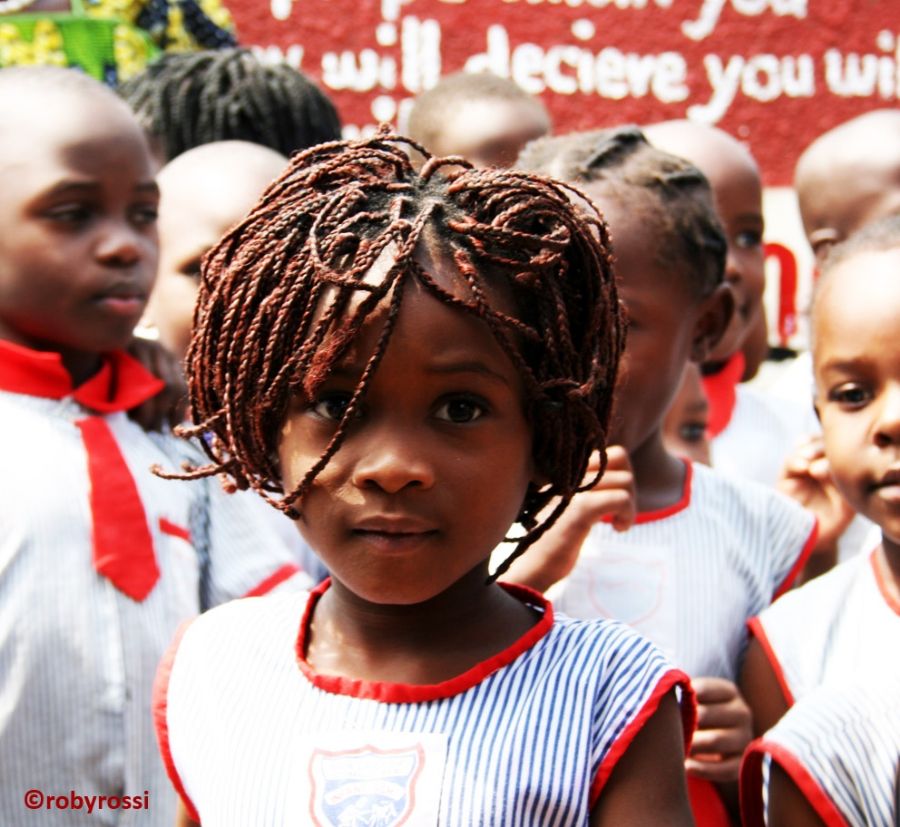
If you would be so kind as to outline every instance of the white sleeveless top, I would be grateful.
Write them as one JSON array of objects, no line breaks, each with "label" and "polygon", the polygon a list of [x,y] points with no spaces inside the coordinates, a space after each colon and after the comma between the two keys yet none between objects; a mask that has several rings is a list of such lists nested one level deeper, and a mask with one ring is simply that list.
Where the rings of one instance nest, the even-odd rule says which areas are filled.
[{"label": "white sleeveless top", "polygon": [[822,687],[813,691],[796,704],[766,736],[750,744],[741,769],[742,805],[745,827],[763,827],[763,764],[768,759],[776,761],[790,777],[828,827],[893,827],[900,822],[896,793],[900,768],[900,674],[896,673],[876,685],[845,684]]},{"label": "white sleeveless top", "polygon": [[747,642],[746,621],[763,610],[779,593],[789,587],[811,551],[815,541],[815,518],[788,498],[759,484],[732,479],[704,466],[687,463],[683,500],[670,508],[639,514],[635,526],[624,532],[616,532],[608,522],[594,525],[569,576],[546,592],[560,612],[583,619],[603,617],[626,622],[657,645],[676,666],[694,677],[713,676],[735,681]]},{"label": "white sleeveless top", "polygon": [[877,681],[900,649],[900,607],[890,597],[877,572],[875,556],[874,551],[852,559],[782,597],[749,624],[751,632],[760,643],[777,677],[786,701],[791,704],[824,683],[843,682],[849,675],[860,682],[866,682],[869,674]]},{"label": "white sleeveless top", "polygon": [[316,674],[304,659],[306,634],[314,606],[329,585],[328,580],[307,596],[285,595],[236,601],[192,621],[163,662],[157,679],[154,711],[164,762],[191,815],[206,827],[261,825],[440,825],[444,827],[533,827],[540,824],[583,826],[613,767],[671,687],[682,687],[687,737],[693,725],[693,703],[683,674],[673,669],[651,644],[621,624],[603,621],[586,623],[558,616],[540,595],[518,586],[504,586],[542,616],[513,646],[452,680],[428,686],[369,682]]}]

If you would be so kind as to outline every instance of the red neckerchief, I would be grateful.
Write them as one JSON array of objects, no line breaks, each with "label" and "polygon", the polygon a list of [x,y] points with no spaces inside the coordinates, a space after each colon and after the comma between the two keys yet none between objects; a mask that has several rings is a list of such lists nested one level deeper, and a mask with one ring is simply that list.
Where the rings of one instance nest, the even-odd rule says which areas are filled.
[{"label": "red neckerchief", "polygon": [[736,403],[736,388],[742,377],[745,369],[745,359],[743,353],[739,351],[731,356],[719,372],[702,378],[703,385],[709,404],[709,422],[708,429],[711,437],[714,438],[724,431],[731,420]]},{"label": "red neckerchief", "polygon": [[[142,601],[150,592],[159,578],[152,537],[136,484],[112,432],[103,416],[91,415],[74,422],[81,432],[87,455],[93,528],[93,558],[95,569],[110,580],[119,590],[138,601]],[[101,414],[126,411],[155,396],[166,386],[127,353],[117,351],[104,356],[101,370],[75,389],[58,353],[32,350],[0,339],[0,390],[49,399],[61,399],[71,396],[84,407]]]}]

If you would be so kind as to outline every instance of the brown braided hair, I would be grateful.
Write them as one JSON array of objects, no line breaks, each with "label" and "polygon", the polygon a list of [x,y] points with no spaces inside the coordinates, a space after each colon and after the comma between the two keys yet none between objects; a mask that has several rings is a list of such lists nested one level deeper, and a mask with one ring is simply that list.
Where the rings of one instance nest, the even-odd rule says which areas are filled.
[{"label": "brown braided hair", "polygon": [[[584,211],[572,202],[584,197],[562,183],[532,175],[501,170],[476,170],[460,158],[433,159],[416,143],[382,132],[366,141],[325,143],[295,156],[285,173],[270,186],[252,212],[211,250],[203,262],[200,293],[186,365],[193,424],[182,432],[200,438],[212,464],[180,475],[188,479],[225,472],[239,488],[251,488],[296,520],[304,494],[341,445],[388,343],[402,306],[405,284],[415,281],[437,300],[484,320],[523,378],[526,414],[534,431],[534,463],[549,482],[541,488],[531,484],[518,519],[528,532],[515,540],[515,550],[492,576],[497,577],[555,521],[582,484],[592,450],[604,448],[623,335],[623,323],[611,268],[606,226],[586,201]],[[292,492],[283,492],[277,453],[287,403],[295,393],[311,400],[347,351],[374,310],[387,304],[388,312],[376,346],[325,451]],[[455,266],[462,278],[460,296],[439,285],[416,259],[424,245]],[[387,251],[392,262],[379,284],[364,280],[375,260]],[[505,314],[490,304],[491,290],[512,297],[518,318]],[[420,152],[426,161],[417,173],[409,152]],[[538,522],[537,513],[558,497],[548,516]]]}]

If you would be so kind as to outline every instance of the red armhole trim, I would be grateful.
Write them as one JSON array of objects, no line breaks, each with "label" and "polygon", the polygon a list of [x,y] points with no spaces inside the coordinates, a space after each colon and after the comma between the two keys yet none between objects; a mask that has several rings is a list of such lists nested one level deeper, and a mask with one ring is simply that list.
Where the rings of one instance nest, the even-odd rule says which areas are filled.
[{"label": "red armhole trim", "polygon": [[285,564],[278,569],[271,575],[245,594],[244,597],[252,597],[265,595],[295,574],[301,571],[300,567],[294,564]]},{"label": "red armhole trim", "polygon": [[877,553],[877,548],[870,556],[870,563],[878,589],[890,609],[900,616],[900,605],[889,591],[879,568],[876,557]]},{"label": "red armhole trim", "polygon": [[679,670],[672,669],[663,674],[652,693],[638,713],[627,725],[601,762],[590,788],[589,807],[593,808],[615,766],[649,718],[656,712],[663,698],[670,690],[679,685],[682,689],[681,708],[686,752],[692,739],[696,723],[696,699],[688,676]]},{"label": "red armhole trim", "polygon": [[174,762],[170,746],[167,716],[169,682],[178,648],[182,638],[191,622],[190,619],[181,624],[172,642],[163,657],[157,669],[152,690],[152,706],[154,726],[165,769],[174,787],[184,804],[191,819],[199,823],[200,818],[195,807],[187,794]]},{"label": "red armhole trim", "polygon": [[[672,516],[688,508],[691,502],[693,475],[693,465],[691,461],[679,456],[685,467],[685,474],[680,498],[677,502],[659,509],[637,513],[635,519],[635,524],[643,524],[658,521]],[[613,519],[612,515],[604,515],[600,522],[611,523]]]},{"label": "red armhole trim", "polygon": [[779,597],[791,587],[803,568],[806,564],[813,551],[818,538],[818,520],[816,520],[799,556],[782,583],[777,588],[773,596],[773,601]]},{"label": "red armhole trim", "polygon": [[504,650],[451,679],[435,684],[409,684],[369,681],[315,672],[306,659],[306,648],[308,632],[315,605],[330,585],[330,577],[311,590],[298,632],[295,647],[295,658],[301,672],[312,685],[329,693],[388,703],[418,703],[455,696],[471,688],[501,668],[509,664],[533,646],[552,629],[554,621],[552,605],[542,594],[522,585],[504,582],[498,585],[523,602],[543,610],[541,618],[517,640]]},{"label": "red armhole trim", "polygon": [[741,809],[745,827],[764,827],[762,776],[762,766],[764,755],[768,754],[786,772],[827,827],[849,827],[848,823],[830,798],[802,764],[788,749],[777,743],[763,737],[750,744],[743,760],[740,773],[740,791]]},{"label": "red armhole trim", "polygon": [[158,523],[160,531],[166,534],[180,538],[191,544],[192,542],[191,535],[189,530],[174,523],[165,518],[160,518]]},{"label": "red armhole trim", "polygon": [[795,700],[779,661],[758,617],[754,617],[746,622],[751,635],[757,639],[772,669],[783,695],[784,699],[789,706],[793,706]]}]

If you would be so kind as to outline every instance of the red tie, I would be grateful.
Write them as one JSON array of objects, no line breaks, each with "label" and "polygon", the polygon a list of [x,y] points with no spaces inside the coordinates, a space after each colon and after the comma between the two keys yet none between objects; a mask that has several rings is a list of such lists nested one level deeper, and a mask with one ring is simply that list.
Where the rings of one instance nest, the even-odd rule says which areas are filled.
[{"label": "red tie", "polygon": [[[103,416],[89,416],[75,422],[81,432],[87,455],[90,484],[90,503],[93,525],[93,559],[96,570],[108,578],[121,592],[141,602],[152,590],[159,577],[152,538],[137,486],[110,428]],[[164,383],[145,370],[142,365],[121,351],[107,355],[99,372],[75,390],[58,354],[34,351],[0,340],[0,389],[46,398],[61,399],[71,394],[81,405],[100,414],[127,410],[154,396],[164,387]]]}]

